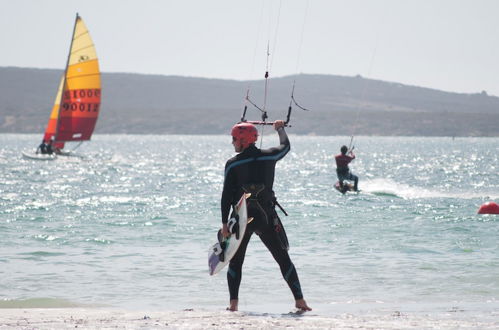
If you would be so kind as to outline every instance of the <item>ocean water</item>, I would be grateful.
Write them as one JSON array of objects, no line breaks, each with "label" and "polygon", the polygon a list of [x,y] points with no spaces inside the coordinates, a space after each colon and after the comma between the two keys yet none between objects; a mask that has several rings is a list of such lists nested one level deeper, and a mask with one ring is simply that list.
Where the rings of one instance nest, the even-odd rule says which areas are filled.
[{"label": "ocean water", "polygon": [[[31,306],[106,306],[133,309],[169,310],[196,309],[212,311],[224,309],[229,300],[225,272],[209,277],[207,263],[208,247],[215,242],[220,222],[220,199],[225,161],[234,154],[229,136],[132,135],[98,135],[76,151],[84,157],[60,157],[54,161],[23,160],[20,152],[36,147],[40,139],[38,135],[1,134],[0,173],[0,307]],[[499,203],[499,138],[356,137],[355,150],[358,158],[351,165],[352,171],[360,177],[360,193],[341,195],[332,188],[336,180],[333,156],[342,144],[348,144],[350,137],[310,137],[290,135],[293,150],[277,165],[275,187],[277,198],[290,216],[281,215],[290,243],[290,255],[298,271],[305,297],[317,315],[336,315],[343,313],[383,315],[397,313],[445,313],[491,318],[499,316],[499,215],[477,215],[478,206],[491,200]],[[246,256],[240,293],[240,309],[252,312],[287,313],[293,306],[293,300],[276,264],[257,236],[253,236]],[[273,146],[279,140],[274,133],[266,133],[263,147]]]}]

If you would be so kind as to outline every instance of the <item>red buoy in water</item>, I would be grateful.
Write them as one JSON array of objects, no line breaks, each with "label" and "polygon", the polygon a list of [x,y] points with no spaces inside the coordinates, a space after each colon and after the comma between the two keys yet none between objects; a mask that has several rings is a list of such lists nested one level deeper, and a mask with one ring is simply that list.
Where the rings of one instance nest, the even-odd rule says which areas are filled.
[{"label": "red buoy in water", "polygon": [[499,214],[499,205],[494,202],[487,202],[483,204],[479,207],[478,214]]}]

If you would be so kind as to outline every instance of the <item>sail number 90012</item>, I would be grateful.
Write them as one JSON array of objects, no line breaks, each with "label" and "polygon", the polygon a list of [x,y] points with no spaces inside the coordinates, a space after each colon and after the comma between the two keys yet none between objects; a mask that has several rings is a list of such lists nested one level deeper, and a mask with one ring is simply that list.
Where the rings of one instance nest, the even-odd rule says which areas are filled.
[{"label": "sail number 90012", "polygon": [[63,94],[62,106],[63,112],[86,112],[86,113],[99,111],[100,104],[101,90],[99,89],[71,89],[69,90],[65,90]]}]

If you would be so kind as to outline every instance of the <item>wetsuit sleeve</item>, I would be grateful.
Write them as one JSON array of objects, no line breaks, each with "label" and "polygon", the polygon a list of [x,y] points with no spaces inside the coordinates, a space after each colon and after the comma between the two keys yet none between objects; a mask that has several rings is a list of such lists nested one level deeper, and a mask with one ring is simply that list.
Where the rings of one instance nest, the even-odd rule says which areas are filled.
[{"label": "wetsuit sleeve", "polygon": [[221,200],[221,209],[222,223],[227,223],[232,203],[233,197],[236,193],[235,188],[235,178],[234,171],[230,171],[230,161],[227,161],[225,168],[225,174],[223,190]]},{"label": "wetsuit sleeve", "polygon": [[289,152],[290,146],[290,142],[286,132],[284,128],[281,128],[277,131],[279,136],[280,142],[280,147],[283,149],[287,148]]},{"label": "wetsuit sleeve", "polygon": [[276,158],[272,159],[276,161],[277,161],[283,158],[290,150],[290,142],[286,132],[284,128],[281,128],[277,131],[279,136],[280,144],[278,147],[271,148],[269,149],[263,150],[263,153],[269,155],[275,155]]}]

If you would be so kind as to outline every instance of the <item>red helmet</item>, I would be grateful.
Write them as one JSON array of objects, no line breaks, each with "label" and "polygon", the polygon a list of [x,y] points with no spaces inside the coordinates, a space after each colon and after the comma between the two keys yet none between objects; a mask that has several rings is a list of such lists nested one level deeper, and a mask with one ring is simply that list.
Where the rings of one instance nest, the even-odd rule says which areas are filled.
[{"label": "red helmet", "polygon": [[237,142],[240,147],[246,148],[250,145],[256,142],[258,137],[258,131],[256,127],[252,124],[244,122],[242,122],[233,126],[231,133],[233,140]]}]

